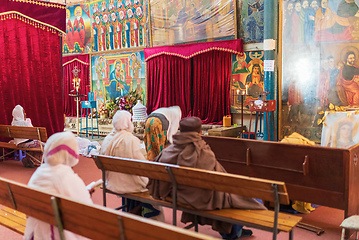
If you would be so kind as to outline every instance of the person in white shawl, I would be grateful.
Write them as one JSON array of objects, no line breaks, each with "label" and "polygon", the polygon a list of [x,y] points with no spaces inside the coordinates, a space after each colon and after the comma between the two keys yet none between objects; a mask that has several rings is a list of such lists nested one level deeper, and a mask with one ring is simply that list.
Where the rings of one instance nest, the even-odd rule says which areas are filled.
[{"label": "person in white shawl", "polygon": [[166,107],[160,108],[152,112],[148,117],[145,124],[144,140],[146,147],[147,155],[147,159],[152,161],[166,146],[167,140],[171,145],[173,141],[172,136],[177,133],[179,125],[179,121],[181,120],[182,114],[181,110],[179,106],[174,106],[170,107]]},{"label": "person in white shawl", "polygon": [[[140,151],[141,147],[140,140],[132,134],[134,127],[132,121],[132,117],[130,112],[123,110],[121,110],[116,112],[113,118],[113,130],[104,140],[101,147],[100,154],[104,155],[141,160],[146,160],[144,156]],[[117,193],[132,193],[149,191],[146,187],[149,180],[145,177],[113,172],[106,172],[107,180],[106,187],[110,190]],[[147,217],[154,217],[161,213],[150,205],[128,199],[127,198],[128,211],[132,211],[134,208],[139,209],[141,206],[145,208],[146,214],[141,214]],[[125,202],[123,199],[123,205]]]},{"label": "person in white shawl", "polygon": [[[91,196],[82,179],[73,171],[72,167],[78,163],[79,159],[79,149],[77,141],[74,135],[70,132],[60,132],[52,135],[46,142],[44,152],[44,162],[34,173],[30,179],[28,185],[31,187],[50,193],[57,194],[72,198],[73,200],[87,204],[92,204]],[[59,240],[60,238],[57,228],[49,224],[28,216],[25,231],[24,240]],[[67,240],[77,240],[88,239],[68,231],[64,231]]]},{"label": "person in white shawl", "polygon": [[[33,127],[32,123],[30,118],[26,118],[26,114],[22,106],[18,105],[16,105],[12,112],[13,119],[11,124],[12,126]],[[38,152],[32,152],[30,151],[24,158],[20,158],[24,166],[27,167],[39,166],[41,162],[42,154]],[[26,139],[14,138],[15,139],[9,142],[11,142],[16,144],[17,146],[27,148],[35,148],[40,147],[41,142],[37,140]],[[39,161],[36,161],[29,156],[30,155],[37,159]]]},{"label": "person in white shawl", "polygon": [[[100,154],[104,155],[135,159],[142,160],[146,160],[144,156],[140,150],[141,147],[140,140],[132,134],[134,128],[133,124],[131,120],[131,113],[125,110],[117,111],[113,118],[113,129],[111,133],[107,135],[103,142],[101,147]],[[148,178],[132,175],[120,173],[111,172],[107,172],[107,183],[106,187],[110,190],[117,193],[126,193],[143,192],[147,191],[146,186],[148,182]]]}]

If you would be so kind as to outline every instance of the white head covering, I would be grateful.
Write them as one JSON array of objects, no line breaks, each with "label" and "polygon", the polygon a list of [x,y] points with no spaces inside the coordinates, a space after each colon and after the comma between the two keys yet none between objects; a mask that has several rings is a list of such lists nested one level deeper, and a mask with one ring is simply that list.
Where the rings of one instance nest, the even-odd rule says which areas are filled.
[{"label": "white head covering", "polygon": [[27,126],[25,119],[24,112],[24,110],[22,106],[20,105],[16,105],[12,112],[13,119],[11,125],[16,126]]},{"label": "white head covering", "polygon": [[182,114],[181,110],[179,106],[171,106],[173,107],[161,108],[160,108],[154,111],[153,113],[160,113],[164,115],[167,119],[169,123],[169,125],[167,133],[167,137],[168,141],[172,144],[173,140],[172,141],[172,136],[178,131],[179,123],[180,119],[181,121]]},{"label": "white head covering", "polygon": [[119,131],[124,130],[129,132],[132,133],[134,129],[134,126],[131,120],[132,115],[131,114],[131,113],[125,110],[119,110],[121,111],[117,111],[114,116],[112,121],[113,123],[114,131]]},{"label": "white head covering", "polygon": [[74,135],[70,132],[59,132],[61,133],[56,133],[50,136],[45,145],[43,156],[44,156],[44,162],[50,165],[55,166],[53,165],[63,164],[72,167],[78,163],[79,159],[79,148],[78,143]]}]

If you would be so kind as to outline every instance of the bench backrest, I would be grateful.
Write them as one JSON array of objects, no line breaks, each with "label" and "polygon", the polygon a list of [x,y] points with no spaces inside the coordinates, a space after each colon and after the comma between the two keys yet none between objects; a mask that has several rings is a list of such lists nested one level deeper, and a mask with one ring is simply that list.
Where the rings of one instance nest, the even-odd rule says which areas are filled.
[{"label": "bench backrest", "polygon": [[[182,229],[156,221],[126,213],[105,208],[101,206],[84,204],[77,202],[67,198],[37,190],[22,184],[20,184],[0,177],[0,204],[13,208],[35,218],[51,224],[58,226],[55,212],[60,214],[58,219],[62,223],[63,228],[72,232],[95,240],[112,239],[121,239],[125,240],[138,239],[183,239],[188,240],[211,239],[216,239],[211,237]],[[57,206],[58,212],[55,211]]]},{"label": "bench backrest", "polygon": [[277,187],[280,204],[289,204],[289,199],[284,182],[274,181],[226,173],[217,172],[185,167],[169,164],[138,160],[113,157],[99,155],[94,157],[94,159],[98,168],[104,171],[110,171],[136,175],[143,176],[153,179],[164,181],[171,182],[170,174],[172,173],[177,183],[178,184],[224,192],[231,193],[243,196],[250,197],[259,198],[265,201],[275,201],[275,192],[273,185]]},{"label": "bench backrest", "polygon": [[0,137],[15,138],[19,138],[35,140],[39,140],[43,142],[47,142],[47,132],[45,127],[24,127],[18,126],[4,125],[0,125]]}]

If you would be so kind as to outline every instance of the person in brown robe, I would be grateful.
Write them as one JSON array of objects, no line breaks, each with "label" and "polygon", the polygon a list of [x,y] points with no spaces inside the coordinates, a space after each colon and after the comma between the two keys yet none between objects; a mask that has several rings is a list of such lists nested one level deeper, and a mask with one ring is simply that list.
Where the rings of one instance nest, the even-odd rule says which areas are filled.
[{"label": "person in brown robe", "polygon": [[[176,164],[181,166],[190,167],[219,172],[226,172],[222,165],[217,161],[213,152],[201,136],[201,120],[196,117],[187,117],[180,120],[180,132],[173,136],[173,144],[163,150],[154,161],[163,163]],[[178,202],[189,205],[194,208],[201,210],[210,210],[227,208],[250,209],[266,209],[262,204],[253,199],[232,194],[203,189],[194,188],[186,186],[179,185],[177,194]],[[203,225],[207,224],[212,225],[212,229],[220,232],[224,239],[235,239],[239,237],[248,236],[252,234],[251,230],[242,229],[243,226],[235,225],[206,218],[198,217],[197,219],[199,224]],[[151,195],[156,199],[164,199],[167,197],[171,197],[172,191],[171,183],[164,182],[156,180],[151,180],[147,186]],[[184,223],[193,222],[195,216],[184,212],[181,221]]]}]

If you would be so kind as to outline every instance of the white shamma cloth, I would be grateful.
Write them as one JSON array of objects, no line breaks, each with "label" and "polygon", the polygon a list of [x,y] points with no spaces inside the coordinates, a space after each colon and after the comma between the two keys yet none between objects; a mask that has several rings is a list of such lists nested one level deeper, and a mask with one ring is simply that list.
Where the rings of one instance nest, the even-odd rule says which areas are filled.
[{"label": "white shamma cloth", "polygon": [[[32,127],[34,127],[33,126],[30,119],[29,118],[25,118],[24,110],[22,106],[20,105],[16,105],[13,110],[12,113],[13,119],[11,125],[13,126]],[[14,141],[16,145],[27,141],[29,139],[25,139],[15,138]]]},{"label": "white shamma cloth", "polygon": [[[88,204],[92,204],[92,202],[90,194],[81,178],[73,171],[72,167],[78,163],[79,159],[79,149],[77,141],[74,135],[69,132],[54,133],[46,142],[43,155],[44,157],[44,162],[34,173],[28,183],[29,186],[50,193],[57,194],[69,197],[76,201]],[[60,238],[57,228],[49,224],[36,219],[32,217],[28,217],[24,237],[25,240],[59,240]],[[68,231],[64,231],[66,240],[82,240],[87,238],[80,236]]]},{"label": "white shamma cloth", "polygon": [[[132,134],[134,127],[131,121],[131,115],[128,111],[120,110],[122,111],[117,111],[113,118],[113,131],[108,135],[107,135],[102,144],[100,154],[110,156],[143,160],[146,160],[144,156],[140,151],[141,147],[140,140]],[[111,172],[107,172],[107,188],[114,192],[121,193],[126,193],[143,192],[147,191],[146,186],[148,182],[148,178],[132,175],[120,173]]]}]

